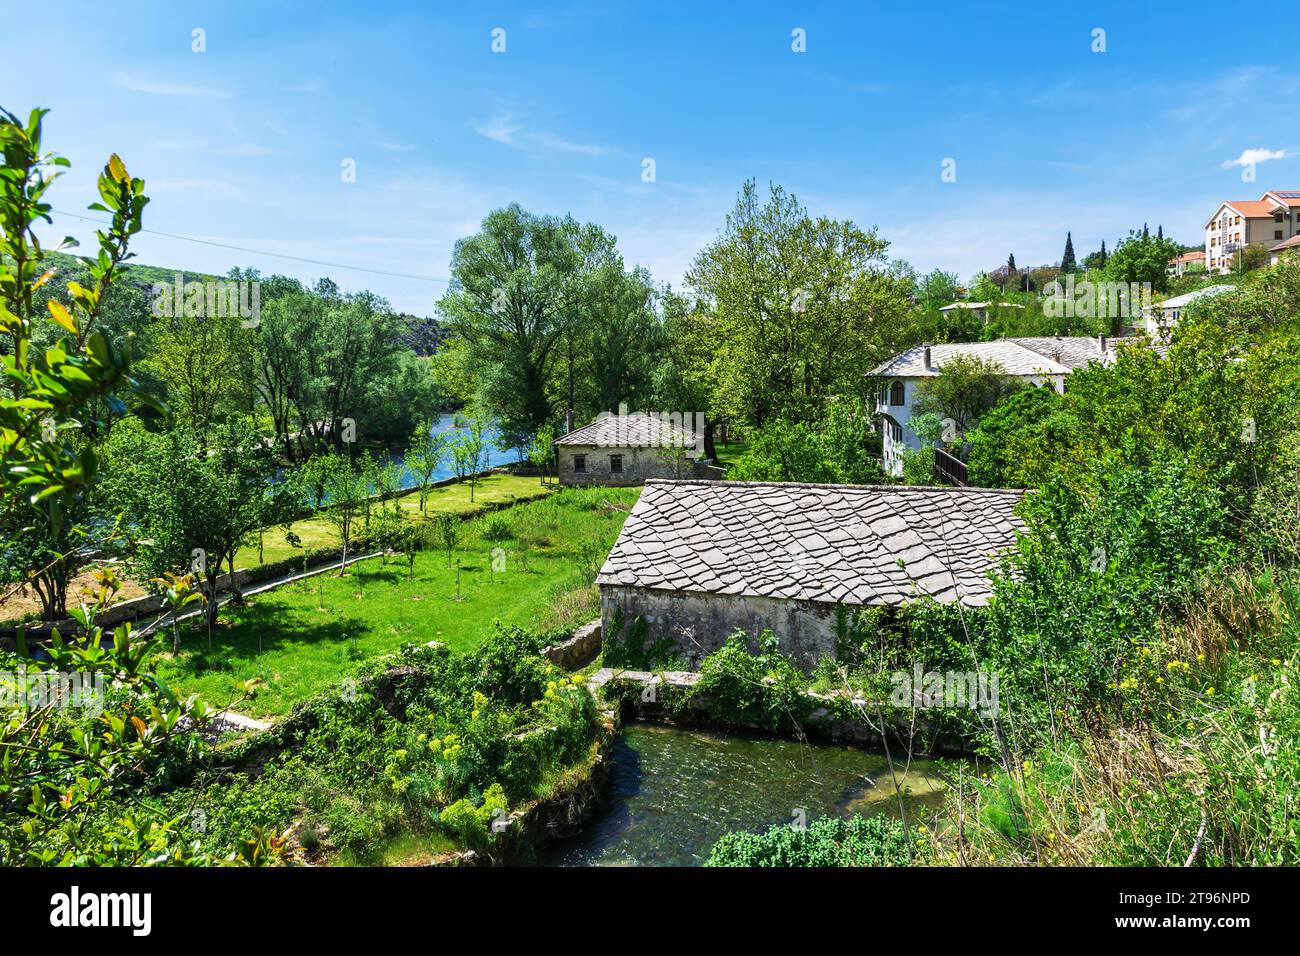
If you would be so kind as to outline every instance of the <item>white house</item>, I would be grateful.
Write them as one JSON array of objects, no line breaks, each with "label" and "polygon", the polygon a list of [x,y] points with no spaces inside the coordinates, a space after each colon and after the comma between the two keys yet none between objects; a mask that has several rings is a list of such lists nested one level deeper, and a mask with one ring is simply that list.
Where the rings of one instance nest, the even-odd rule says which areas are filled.
[{"label": "white house", "polygon": [[988,342],[959,343],[917,346],[881,364],[870,373],[882,380],[876,409],[883,431],[883,464],[887,474],[901,476],[904,452],[921,450],[921,442],[909,425],[919,386],[926,380],[937,377],[946,363],[958,356],[974,357],[998,363],[1008,377],[1063,392],[1066,375],[1093,362],[1108,364],[1113,360],[1117,345],[1127,340],[1110,340],[1106,337],[1062,337],[1014,338]]},{"label": "white house", "polygon": [[1226,284],[1216,284],[1204,287],[1185,294],[1169,298],[1146,310],[1146,331],[1153,339],[1162,340],[1167,339],[1169,331],[1178,324],[1182,313],[1187,307],[1198,300],[1215,296],[1234,290],[1234,286]]}]

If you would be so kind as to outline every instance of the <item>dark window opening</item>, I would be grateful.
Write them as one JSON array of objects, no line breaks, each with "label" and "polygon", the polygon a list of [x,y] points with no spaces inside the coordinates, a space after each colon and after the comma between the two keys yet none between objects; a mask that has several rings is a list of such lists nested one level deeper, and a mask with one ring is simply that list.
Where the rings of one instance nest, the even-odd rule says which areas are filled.
[{"label": "dark window opening", "polygon": [[573,460],[574,462],[574,471],[577,473],[582,473],[586,471],[586,459],[584,455],[576,455]]},{"label": "dark window opening", "polygon": [[621,473],[623,469],[623,455],[610,455],[610,469],[612,473]]},{"label": "dark window opening", "polygon": [[902,406],[904,403],[904,384],[900,381],[894,381],[890,387],[890,406]]}]

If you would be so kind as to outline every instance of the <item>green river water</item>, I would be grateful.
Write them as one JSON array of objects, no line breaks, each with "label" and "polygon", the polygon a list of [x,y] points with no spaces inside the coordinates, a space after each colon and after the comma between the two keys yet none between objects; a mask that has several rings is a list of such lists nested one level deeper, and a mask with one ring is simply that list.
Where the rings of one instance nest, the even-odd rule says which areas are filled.
[{"label": "green river water", "polygon": [[[846,747],[642,723],[627,724],[615,747],[611,774],[605,789],[605,802],[579,836],[541,848],[537,861],[543,865],[574,866],[619,865],[686,866],[702,864],[719,836],[733,830],[764,830],[773,825],[793,823],[801,809],[807,822],[829,815],[900,813],[885,755]],[[913,760],[905,777],[899,773],[909,824],[937,808],[944,797],[934,761]]]}]

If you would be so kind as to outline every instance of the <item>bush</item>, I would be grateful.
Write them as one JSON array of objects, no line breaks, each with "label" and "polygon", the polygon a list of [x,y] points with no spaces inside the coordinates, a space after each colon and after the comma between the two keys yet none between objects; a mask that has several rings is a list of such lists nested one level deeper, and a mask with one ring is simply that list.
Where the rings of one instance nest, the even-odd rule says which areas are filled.
[{"label": "bush", "polygon": [[510,521],[502,514],[494,511],[478,521],[478,533],[484,540],[496,543],[508,540],[514,536],[514,530]]},{"label": "bush", "polygon": [[727,834],[716,843],[704,865],[712,867],[826,867],[905,866],[910,862],[904,826],[892,818],[881,816],[868,817],[855,816],[847,820],[828,818],[815,821],[804,830],[788,826],[776,826],[762,834],[739,832]]},{"label": "bush", "polygon": [[759,653],[751,654],[744,633],[737,631],[731,635],[720,649],[705,659],[700,670],[701,677],[684,700],[702,695],[708,698],[710,714],[723,722],[773,731],[795,728],[805,720],[812,709],[812,702],[805,692],[809,683],[779,650],[776,636],[767,630],[759,636]]}]

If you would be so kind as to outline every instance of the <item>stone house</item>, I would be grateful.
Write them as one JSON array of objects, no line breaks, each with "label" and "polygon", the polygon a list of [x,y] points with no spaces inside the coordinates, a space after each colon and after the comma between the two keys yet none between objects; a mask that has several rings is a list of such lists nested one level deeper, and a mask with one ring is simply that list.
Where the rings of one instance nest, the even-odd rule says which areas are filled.
[{"label": "stone house", "polygon": [[703,441],[688,423],[682,424],[679,416],[665,416],[644,412],[605,414],[588,425],[565,434],[554,442],[558,480],[563,485],[636,485],[653,478],[721,478],[722,471],[703,459]]},{"label": "stone house", "polygon": [[605,635],[609,635],[616,613],[622,611],[624,626],[640,616],[650,643],[666,637],[693,663],[717,649],[736,628],[755,638],[765,628],[778,635],[783,650],[805,667],[834,652],[838,607],[900,606],[923,596],[970,606],[984,605],[992,594],[988,574],[999,552],[1012,546],[1021,523],[1012,511],[1025,492],[994,489],[649,480],[597,577]]}]

